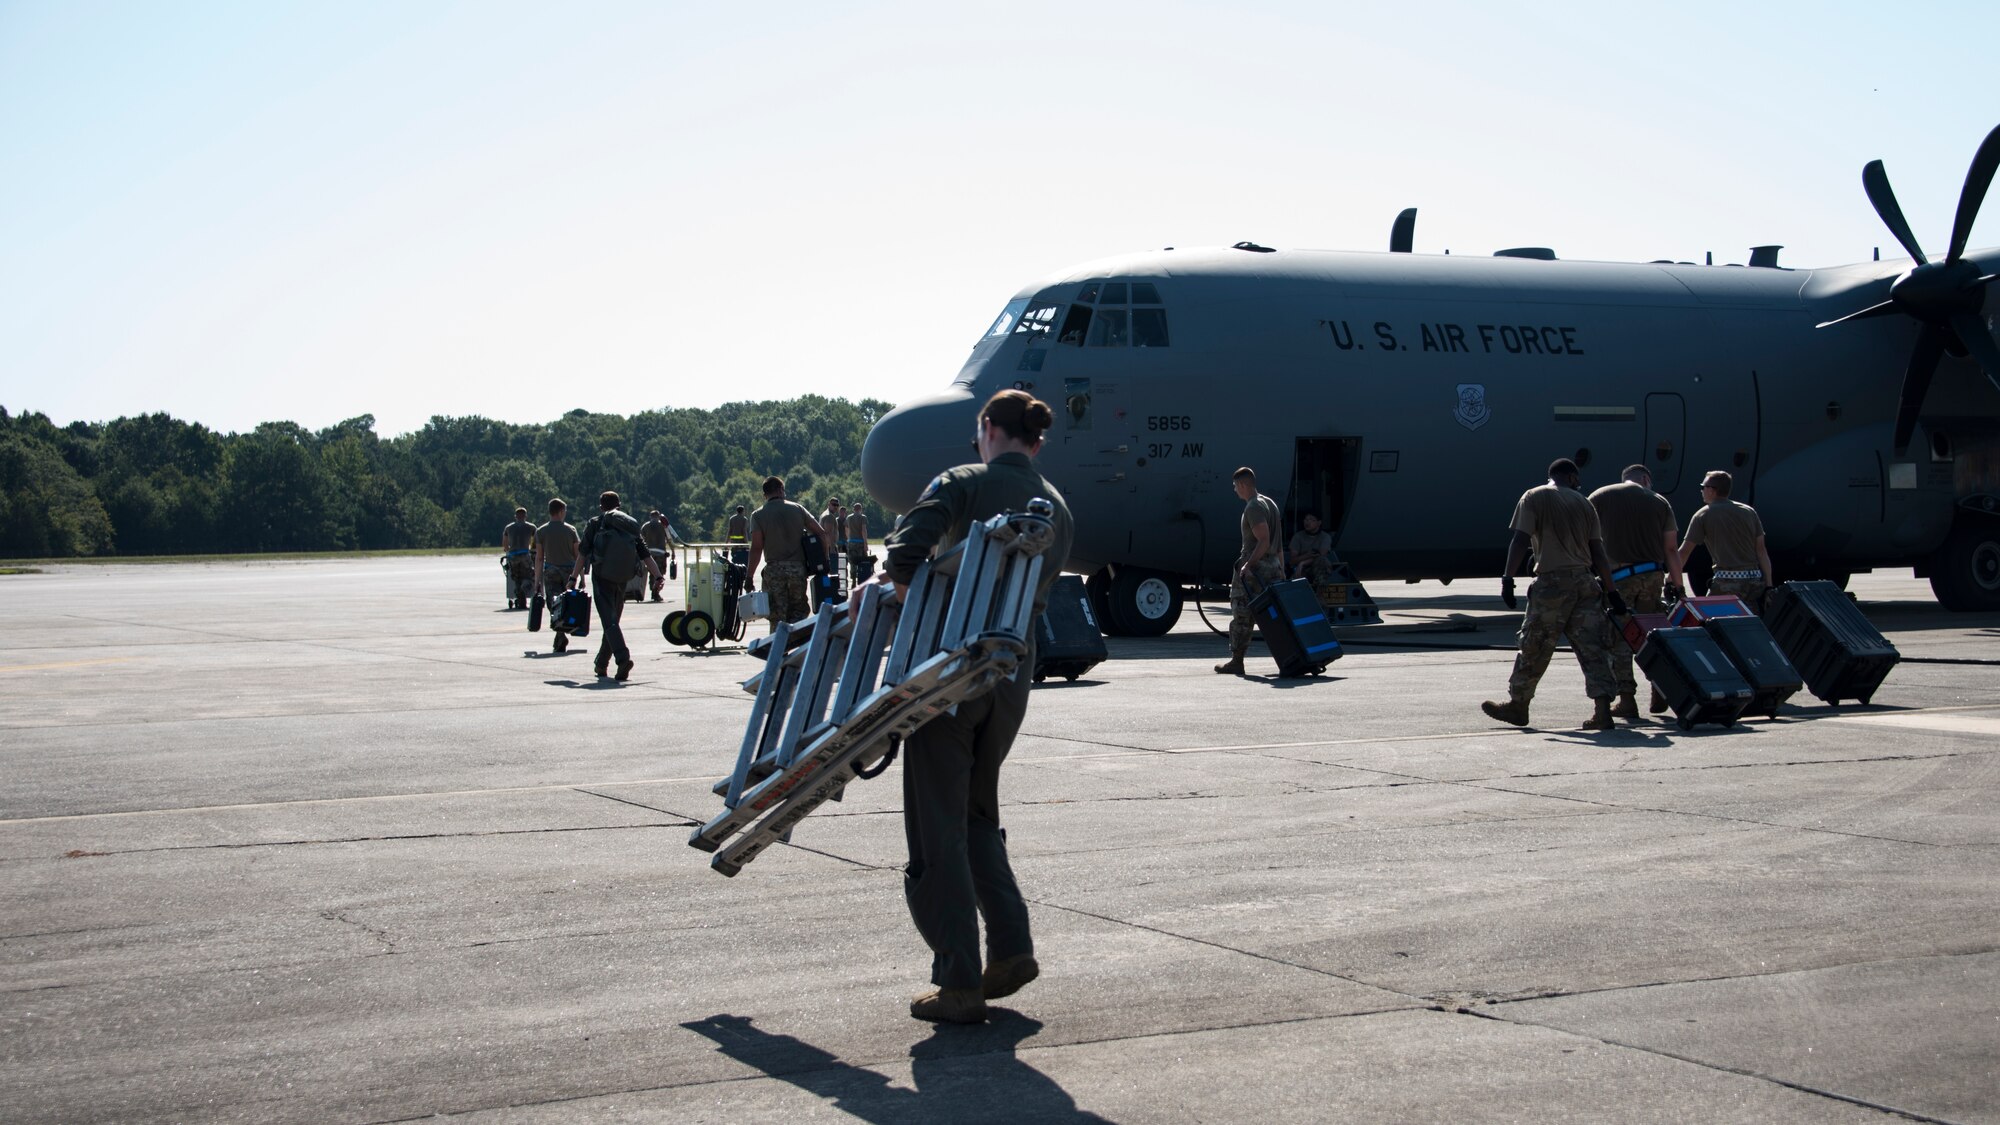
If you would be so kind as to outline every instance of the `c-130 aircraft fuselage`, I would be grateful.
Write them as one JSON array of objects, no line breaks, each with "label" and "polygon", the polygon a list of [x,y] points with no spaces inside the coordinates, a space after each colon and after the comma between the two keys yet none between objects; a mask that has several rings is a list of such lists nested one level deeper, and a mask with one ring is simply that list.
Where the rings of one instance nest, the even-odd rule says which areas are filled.
[{"label": "c-130 aircraft fuselage", "polygon": [[[1707,469],[1734,475],[1734,497],[1759,509],[1779,580],[1915,565],[1955,608],[2000,608],[2000,469],[2000,397],[1973,359],[1943,358],[1906,451],[1893,449],[1898,386],[1922,326],[1901,315],[1821,330],[1814,326],[1884,298],[1909,260],[1809,270],[1238,248],[1167,250],[1088,263],[1023,288],[976,347],[948,391],[895,409],[871,431],[862,460],[868,491],[891,512],[907,510],[938,471],[964,460],[978,406],[996,390],[1021,386],[1057,407],[1038,465],[1066,496],[1077,521],[1070,569],[1091,575],[1113,631],[1150,635],[1171,625],[1186,589],[1224,581],[1239,545],[1231,472],[1247,464],[1285,509],[1287,537],[1305,511],[1317,512],[1362,580],[1496,575],[1514,500],[1559,456],[1577,460],[1588,489],[1615,481],[1626,464],[1645,463],[1684,528]],[[1984,275],[2000,271],[2000,250],[1964,254]]]}]

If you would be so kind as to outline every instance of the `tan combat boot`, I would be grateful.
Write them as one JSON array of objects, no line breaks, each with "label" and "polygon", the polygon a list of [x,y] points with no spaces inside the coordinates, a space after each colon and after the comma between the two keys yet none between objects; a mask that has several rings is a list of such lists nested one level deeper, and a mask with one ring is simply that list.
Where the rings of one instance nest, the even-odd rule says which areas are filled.
[{"label": "tan combat boot", "polygon": [[1634,692],[1620,694],[1610,713],[1616,719],[1636,720],[1639,716]]},{"label": "tan combat boot", "polygon": [[1234,655],[1226,662],[1214,666],[1214,671],[1219,674],[1229,674],[1241,676],[1246,674],[1243,655]]},{"label": "tan combat boot", "polygon": [[1481,707],[1486,715],[1496,720],[1518,726],[1526,726],[1530,717],[1527,703],[1511,700],[1505,704],[1489,701],[1482,702]]},{"label": "tan combat boot", "polygon": [[989,1012],[980,988],[964,989],[937,989],[918,997],[911,1002],[910,1011],[914,1018],[935,1022],[966,1024],[986,1022]]},{"label": "tan combat boot", "polygon": [[1039,976],[1039,965],[1032,954],[1019,954],[988,965],[984,969],[982,975],[982,993],[986,999],[996,999],[1011,995]]},{"label": "tan combat boot", "polygon": [[1615,730],[1616,722],[1613,716],[1610,698],[1600,698],[1595,700],[1595,710],[1593,716],[1582,724],[1582,730]]}]

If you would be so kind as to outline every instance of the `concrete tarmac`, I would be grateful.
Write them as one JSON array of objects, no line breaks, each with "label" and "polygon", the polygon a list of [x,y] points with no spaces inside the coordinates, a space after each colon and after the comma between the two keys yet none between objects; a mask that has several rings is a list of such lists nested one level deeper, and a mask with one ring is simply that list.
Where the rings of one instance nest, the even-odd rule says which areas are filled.
[{"label": "concrete tarmac", "polygon": [[2000,616],[1946,615],[1908,573],[1856,577],[1862,607],[1907,657],[1866,708],[1795,697],[1778,718],[1684,732],[1656,720],[1593,734],[1575,662],[1558,655],[1524,731],[1491,723],[1477,703],[1504,695],[1514,625],[1490,581],[1374,587],[1386,624],[1344,631],[1349,654],[1313,681],[1277,681],[1260,645],[1248,679],[1213,675],[1225,645],[1191,612],[1168,638],[1111,641],[1113,659],[1075,683],[1040,687],[1001,784],[1014,865],[1032,906],[1043,975],[977,1027],[932,1027],[907,1016],[930,962],[903,909],[897,779],[858,783],[733,880],[683,842],[710,815],[749,709],[741,651],[690,652],[665,643],[654,604],[626,609],[638,670],[628,685],[594,679],[585,645],[560,656],[509,611],[492,560],[459,558],[65,567],[0,580],[0,1020],[0,1121],[388,1122],[440,1116],[471,1121],[1519,1121],[2000,1122]]}]

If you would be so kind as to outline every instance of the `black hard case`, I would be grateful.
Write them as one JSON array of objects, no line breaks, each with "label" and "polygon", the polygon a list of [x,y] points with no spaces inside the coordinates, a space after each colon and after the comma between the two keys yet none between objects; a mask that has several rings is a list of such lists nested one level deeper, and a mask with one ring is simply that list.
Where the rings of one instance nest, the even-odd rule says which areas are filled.
[{"label": "black hard case", "polygon": [[1072,682],[1108,657],[1108,650],[1090,602],[1083,579],[1074,575],[1063,575],[1051,586],[1046,609],[1036,620],[1036,657],[1033,673],[1034,682],[1041,682],[1054,674]]},{"label": "black hard case", "polygon": [[1755,693],[1745,713],[1760,713],[1775,718],[1781,705],[1804,686],[1802,679],[1761,618],[1755,616],[1713,617],[1702,625]]},{"label": "black hard case", "polygon": [[569,589],[556,596],[552,604],[549,624],[553,630],[577,637],[588,636],[591,613],[591,596],[581,589]]},{"label": "black hard case", "polygon": [[1764,619],[1774,637],[1802,677],[1810,693],[1831,705],[1850,698],[1866,704],[1900,658],[1899,651],[1874,628],[1844,591],[1830,581],[1792,581],[1769,591]]},{"label": "black hard case", "polygon": [[1324,607],[1320,604],[1311,583],[1304,578],[1271,584],[1251,601],[1251,612],[1272,655],[1279,665],[1279,675],[1286,677],[1301,677],[1317,674],[1343,654]]},{"label": "black hard case", "polygon": [[1659,628],[1650,632],[1635,658],[1640,668],[1667,701],[1682,731],[1702,722],[1732,725],[1752,702],[1756,692],[1727,657],[1711,635],[1703,628]]}]

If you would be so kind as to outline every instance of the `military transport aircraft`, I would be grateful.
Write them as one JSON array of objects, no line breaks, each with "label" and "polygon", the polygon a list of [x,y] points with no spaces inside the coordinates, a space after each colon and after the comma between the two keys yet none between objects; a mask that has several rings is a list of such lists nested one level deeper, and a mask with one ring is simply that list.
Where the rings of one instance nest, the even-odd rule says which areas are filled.
[{"label": "military transport aircraft", "polygon": [[1172,626],[1188,593],[1224,580],[1237,550],[1239,509],[1228,482],[1237,465],[1251,465],[1285,510],[1288,536],[1302,512],[1317,512],[1360,579],[1494,576],[1512,503],[1555,456],[1573,456],[1592,488],[1642,460],[1685,526],[1706,469],[1730,470],[1737,497],[1758,507],[1779,579],[1845,576],[1872,568],[1914,566],[1950,609],[2000,609],[2000,357],[1984,306],[2000,250],[1966,252],[1966,240],[2000,158],[1999,127],[1982,142],[1967,173],[1945,257],[1931,261],[1907,226],[1879,160],[1863,170],[1866,195],[1910,258],[1818,269],[1778,268],[1774,248],[1760,248],[1749,267],[1559,261],[1545,249],[1503,251],[1491,258],[1410,254],[1414,214],[1399,217],[1388,254],[1236,247],[1165,250],[1097,261],[1057,273],[1020,291],[978,342],[949,390],[896,408],[869,433],[861,465],[867,490],[890,511],[906,511],[939,470],[965,460],[978,405],[1001,388],[1024,387],[1058,408],[1038,464],[1072,505],[1077,528],[1070,569],[1086,573],[1112,633],[1158,635]]}]

